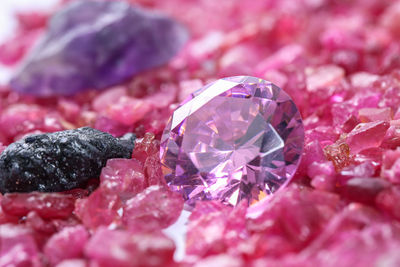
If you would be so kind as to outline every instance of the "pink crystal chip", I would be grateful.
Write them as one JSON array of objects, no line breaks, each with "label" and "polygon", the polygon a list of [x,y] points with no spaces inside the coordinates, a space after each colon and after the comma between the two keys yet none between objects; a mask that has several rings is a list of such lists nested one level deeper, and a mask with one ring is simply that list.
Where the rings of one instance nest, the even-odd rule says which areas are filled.
[{"label": "pink crystal chip", "polygon": [[281,89],[270,82],[258,78],[245,76],[238,76],[221,79],[207,85],[192,94],[176,109],[164,131],[161,141],[161,160],[166,180],[171,189],[180,192],[184,197],[189,205],[193,205],[197,200],[219,200],[227,204],[235,205],[245,198],[250,205],[273,193],[279,188],[287,184],[297,169],[302,152],[304,140],[304,130],[300,114],[296,106],[289,96]]}]

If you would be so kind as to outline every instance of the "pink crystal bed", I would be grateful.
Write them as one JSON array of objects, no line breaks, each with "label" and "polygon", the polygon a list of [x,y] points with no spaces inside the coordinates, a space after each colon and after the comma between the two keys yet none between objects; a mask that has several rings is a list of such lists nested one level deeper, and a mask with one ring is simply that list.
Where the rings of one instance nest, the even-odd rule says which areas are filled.
[{"label": "pink crystal bed", "polygon": [[24,1],[5,0],[0,5],[0,266],[115,267],[179,266],[184,267],[345,266],[400,266],[400,261],[400,63],[400,1],[382,0],[191,0],[89,0],[39,1],[18,8]]}]

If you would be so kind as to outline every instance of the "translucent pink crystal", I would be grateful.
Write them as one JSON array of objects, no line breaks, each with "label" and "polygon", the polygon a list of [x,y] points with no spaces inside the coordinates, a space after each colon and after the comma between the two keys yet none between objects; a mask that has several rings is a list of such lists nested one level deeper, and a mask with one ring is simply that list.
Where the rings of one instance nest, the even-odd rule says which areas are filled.
[{"label": "translucent pink crystal", "polygon": [[303,147],[304,130],[300,115],[294,103],[286,93],[272,83],[257,78],[244,76],[238,76],[222,79],[207,85],[194,93],[175,111],[164,132],[161,142],[161,161],[165,168],[166,179],[171,188],[183,194],[188,203],[192,204],[197,200],[217,200],[234,205],[245,199],[251,204],[274,192],[290,180],[297,168]]},{"label": "translucent pink crystal", "polygon": [[101,228],[92,236],[85,249],[85,255],[98,264],[93,266],[108,266],[131,267],[138,267],[145,266],[152,267],[161,266],[170,267],[175,266],[173,259],[173,255],[175,248],[174,242],[158,232],[142,234],[144,233],[136,233],[120,230],[112,230]]},{"label": "translucent pink crystal", "polygon": [[135,231],[141,230],[142,231],[151,231],[160,230],[169,226],[177,220],[182,210],[184,201],[181,195],[166,188],[158,186],[152,186],[145,189],[143,192],[128,200],[123,209],[123,222],[130,230]]},{"label": "translucent pink crystal", "polygon": [[142,164],[138,161],[134,159],[111,159],[107,161],[107,165],[102,169],[100,177],[101,187],[106,189],[115,194],[117,194],[123,199],[127,199],[133,196],[142,191],[146,186],[146,180],[143,173],[143,168]]},{"label": "translucent pink crystal", "polygon": [[349,146],[351,153],[355,154],[365,149],[380,146],[390,125],[388,122],[382,121],[376,121],[378,122],[362,123],[360,124],[349,133],[346,139],[346,142]]},{"label": "translucent pink crystal", "polygon": [[44,252],[46,256],[49,260],[52,265],[55,265],[63,260],[67,259],[78,258],[83,256],[83,249],[89,239],[89,235],[87,231],[83,226],[80,225],[75,227],[68,227],[53,235],[48,241],[44,248]]},{"label": "translucent pink crystal", "polygon": [[2,224],[0,227],[0,266],[40,266],[40,260],[39,249],[35,241],[33,233],[30,229],[20,225]]},{"label": "translucent pink crystal", "polygon": [[359,117],[362,123],[363,122],[382,121],[390,121],[392,117],[392,112],[390,108],[364,108],[359,110]]},{"label": "translucent pink crystal", "polygon": [[121,207],[121,201],[118,195],[110,194],[105,189],[99,188],[92,193],[88,198],[84,199],[80,199],[76,201],[75,206],[75,213],[81,220],[84,225],[89,228],[94,229],[98,227],[103,225],[107,226],[115,222],[116,224],[120,220],[120,216],[118,211]]},{"label": "translucent pink crystal", "polygon": [[226,252],[229,248],[230,244],[239,244],[242,239],[246,237],[245,229],[246,225],[245,218],[247,204],[244,202],[234,208],[224,205],[217,201],[206,201],[202,202],[198,202],[191,215],[189,218],[188,229],[186,240],[186,253],[190,255],[203,256],[201,257]]}]

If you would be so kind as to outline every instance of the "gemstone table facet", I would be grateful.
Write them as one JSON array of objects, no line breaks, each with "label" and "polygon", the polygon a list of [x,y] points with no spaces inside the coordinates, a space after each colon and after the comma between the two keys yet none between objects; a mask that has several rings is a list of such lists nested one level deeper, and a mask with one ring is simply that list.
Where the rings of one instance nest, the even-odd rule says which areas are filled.
[{"label": "gemstone table facet", "polygon": [[192,94],[175,110],[164,131],[161,141],[161,160],[166,180],[172,190],[180,192],[186,200],[187,204],[192,205],[199,200],[219,200],[227,204],[236,205],[242,200],[246,200],[249,205],[256,203],[287,184],[297,169],[302,152],[304,140],[304,130],[300,114],[292,99],[281,89],[272,83],[258,78],[245,76],[239,76],[221,79],[207,85]]}]

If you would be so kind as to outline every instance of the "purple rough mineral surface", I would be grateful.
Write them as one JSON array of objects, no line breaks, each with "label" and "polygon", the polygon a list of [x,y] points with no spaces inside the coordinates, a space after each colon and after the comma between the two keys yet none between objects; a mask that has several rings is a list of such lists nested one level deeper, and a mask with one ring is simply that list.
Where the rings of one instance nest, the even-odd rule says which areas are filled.
[{"label": "purple rough mineral surface", "polygon": [[142,9],[123,2],[103,1],[94,1],[90,0],[73,2],[55,15],[50,21],[47,32],[23,62],[12,81],[10,86],[17,92],[39,96],[71,95],[89,88],[101,89],[122,82],[138,72],[162,65],[169,61],[182,47],[188,38],[188,32],[181,24],[163,15]]}]

